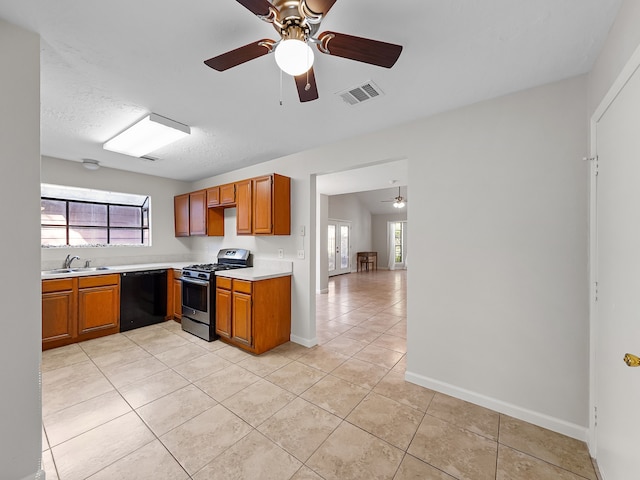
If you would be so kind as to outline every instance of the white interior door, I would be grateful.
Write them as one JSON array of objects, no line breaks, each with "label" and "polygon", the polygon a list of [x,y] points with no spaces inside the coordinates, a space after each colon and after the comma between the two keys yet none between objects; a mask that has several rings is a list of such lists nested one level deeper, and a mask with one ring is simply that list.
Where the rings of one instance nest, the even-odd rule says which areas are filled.
[{"label": "white interior door", "polygon": [[351,234],[351,226],[349,222],[343,222],[332,220],[328,220],[328,272],[329,276],[347,273],[351,272],[350,259],[351,255],[350,250]]},{"label": "white interior door", "polygon": [[598,464],[605,480],[625,480],[640,477],[640,456],[638,438],[640,431],[640,368],[630,368],[622,361],[626,352],[640,354],[640,74],[637,70],[597,123],[596,128],[598,163],[596,211],[597,249],[597,300],[595,304],[595,359],[595,405],[597,409],[597,424],[595,431]]}]

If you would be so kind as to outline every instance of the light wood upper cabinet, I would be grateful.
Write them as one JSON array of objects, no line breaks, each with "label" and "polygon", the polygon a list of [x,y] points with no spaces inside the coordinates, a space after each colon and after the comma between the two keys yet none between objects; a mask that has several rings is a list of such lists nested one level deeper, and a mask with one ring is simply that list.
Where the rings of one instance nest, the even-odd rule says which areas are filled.
[{"label": "light wood upper cabinet", "polygon": [[207,195],[206,190],[200,190],[200,191],[189,193],[189,236],[203,236],[207,235]]},{"label": "light wood upper cabinet", "polygon": [[174,197],[175,237],[196,236],[224,236],[224,213],[223,208],[217,207],[210,208],[211,202],[215,203],[216,193],[214,192],[219,192],[219,187],[202,190]]},{"label": "light wood upper cabinet", "polygon": [[243,180],[245,181],[236,182],[236,198],[237,234],[252,234],[252,180]]},{"label": "light wood upper cabinet", "polygon": [[187,194],[176,196],[174,200],[175,218],[175,236],[224,236],[224,209],[236,206],[236,232],[241,235],[290,235],[291,230],[290,185],[290,178],[276,173],[228,184],[212,187]]},{"label": "light wood upper cabinet", "polygon": [[206,190],[207,200],[207,206],[210,207],[216,207],[220,205],[220,187],[211,187],[213,188],[209,188]]},{"label": "light wood upper cabinet", "polygon": [[273,207],[272,196],[273,178],[271,175],[253,179],[253,222],[252,229],[254,234],[271,234],[273,230],[272,219]]},{"label": "light wood upper cabinet", "polygon": [[174,210],[175,232],[175,237],[184,237],[189,236],[189,225],[190,221],[189,214],[190,207],[189,194],[174,196]]},{"label": "light wood upper cabinet", "polygon": [[290,235],[290,178],[276,174],[264,176],[252,179],[252,207],[253,211],[252,222],[252,233],[255,235]]},{"label": "light wood upper cabinet", "polygon": [[233,184],[229,184],[223,185],[219,187],[220,191],[220,205],[222,206],[227,205],[231,205],[235,204],[237,200],[236,197],[236,185],[232,183]]}]

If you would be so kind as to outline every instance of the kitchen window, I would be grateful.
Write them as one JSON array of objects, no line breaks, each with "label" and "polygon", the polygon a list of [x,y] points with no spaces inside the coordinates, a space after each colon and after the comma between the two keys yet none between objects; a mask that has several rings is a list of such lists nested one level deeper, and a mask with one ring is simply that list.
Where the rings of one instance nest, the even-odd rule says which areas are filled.
[{"label": "kitchen window", "polygon": [[148,246],[150,242],[149,232],[150,198],[145,195],[126,194],[96,190],[43,184],[41,194],[41,245],[45,247],[66,246],[80,246],[137,245]]}]

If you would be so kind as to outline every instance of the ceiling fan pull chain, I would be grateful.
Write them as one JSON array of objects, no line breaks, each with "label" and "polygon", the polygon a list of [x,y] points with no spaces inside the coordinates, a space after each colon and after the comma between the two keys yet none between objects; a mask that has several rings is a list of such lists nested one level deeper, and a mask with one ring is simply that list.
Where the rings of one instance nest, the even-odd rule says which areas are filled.
[{"label": "ceiling fan pull chain", "polygon": [[281,106],[283,105],[282,92],[282,79],[283,73],[281,69],[279,69],[280,75],[280,93],[279,98],[280,96],[279,105]]},{"label": "ceiling fan pull chain", "polygon": [[[309,73],[310,67],[306,72],[306,80],[305,91],[309,91],[311,87],[310,83],[309,82]],[[307,65],[309,65],[309,50],[307,50]]]}]

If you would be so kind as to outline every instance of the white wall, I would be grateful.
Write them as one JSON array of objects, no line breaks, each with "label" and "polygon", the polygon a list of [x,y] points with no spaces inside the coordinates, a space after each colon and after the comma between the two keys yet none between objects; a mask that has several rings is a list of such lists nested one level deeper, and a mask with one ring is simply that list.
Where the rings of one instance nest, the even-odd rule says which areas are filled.
[{"label": "white wall", "polygon": [[412,188],[412,205],[422,205],[421,211],[411,210],[409,248],[422,254],[411,257],[409,273],[408,377],[418,382],[580,438],[586,438],[588,421],[588,314],[587,247],[588,163],[582,161],[587,145],[586,112],[586,78],[580,77],[496,99],[431,118],[412,130],[424,133],[422,161],[410,163],[410,179],[421,179],[421,188]]},{"label": "white wall", "polygon": [[[292,177],[292,224],[313,228],[305,240],[315,236],[315,195],[312,186],[313,175],[396,158],[408,158],[412,204],[424,207],[409,214],[409,248],[426,252],[413,256],[408,274],[408,378],[577,437],[586,438],[588,382],[587,258],[587,165],[580,160],[586,153],[586,82],[583,76],[477,104],[469,107],[196,182],[194,189],[273,172]],[[302,261],[294,259],[293,328],[295,337],[310,340],[315,330],[315,258]],[[280,245],[287,247],[298,238],[255,239],[255,251],[273,251]]]},{"label": "white wall", "polygon": [[328,216],[329,219],[347,221],[351,223],[350,256],[350,264],[352,272],[357,270],[357,252],[364,251],[371,251],[372,247],[371,224],[371,214],[369,210],[364,207],[356,195],[353,194],[329,195]]},{"label": "white wall", "polygon": [[588,78],[589,104],[589,116],[594,112],[631,56],[640,44],[640,31],[638,27],[640,20],[640,3],[636,0],[623,0],[618,14],[602,49]]},{"label": "white wall", "polygon": [[151,197],[151,216],[150,221],[152,246],[146,247],[136,247],[116,246],[112,247],[42,248],[42,269],[56,268],[61,266],[67,254],[78,255],[82,261],[90,259],[93,265],[116,265],[162,262],[170,260],[177,261],[189,261],[194,259],[193,248],[194,238],[175,238],[174,233],[174,224],[173,207],[174,196],[190,191],[190,183],[107,168],[91,171],[82,167],[82,163],[43,156],[42,160],[41,177],[43,183],[90,188],[108,191],[148,195]]},{"label": "white wall", "polygon": [[0,217],[3,223],[2,247],[0,251],[0,263],[6,272],[0,293],[0,302],[3,306],[2,334],[0,338],[0,384],[2,388],[0,415],[0,477],[4,479],[34,479],[40,470],[41,448],[41,395],[39,385],[41,330],[41,303],[39,227],[40,93],[39,36],[9,24],[0,19],[0,159],[3,173],[0,177]]},{"label": "white wall", "polygon": [[[378,258],[378,268],[384,269],[388,268],[389,251],[388,232],[388,222],[398,222],[407,220],[407,212],[405,208],[404,213],[390,214],[382,214],[372,215],[372,250],[377,252]],[[408,250],[404,253],[408,254]]]}]

